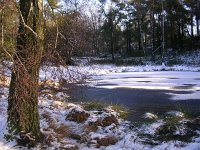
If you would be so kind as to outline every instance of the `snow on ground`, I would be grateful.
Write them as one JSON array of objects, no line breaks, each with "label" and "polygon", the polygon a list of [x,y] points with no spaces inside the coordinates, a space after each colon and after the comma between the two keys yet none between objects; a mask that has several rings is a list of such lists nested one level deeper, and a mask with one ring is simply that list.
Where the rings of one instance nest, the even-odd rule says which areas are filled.
[{"label": "snow on ground", "polygon": [[184,113],[177,111],[170,111],[165,114],[176,117],[184,117]]},{"label": "snow on ground", "polygon": [[[200,67],[187,66],[179,65],[170,66],[160,65],[151,65],[131,66],[125,66],[105,65],[98,65],[92,64],[94,65],[89,65],[86,63],[81,63],[80,65],[76,66],[69,66],[67,69],[61,66],[62,67],[42,67],[41,71],[40,72],[40,78],[41,80],[48,79],[52,79],[53,76],[55,79],[55,75],[61,75],[65,76],[66,74],[70,74],[70,76],[75,76],[73,77],[79,78],[85,76],[85,75],[90,76],[99,75],[103,75],[111,73],[115,73],[134,72],[145,72],[164,71],[185,71],[200,72]],[[55,73],[57,71],[60,73]]]},{"label": "snow on ground", "polygon": [[[81,110],[83,109],[78,105],[67,103],[63,101],[64,97],[57,93],[54,95],[48,94],[40,96],[39,101],[39,109],[41,120],[41,125],[42,131],[50,142],[50,144],[46,149],[58,149],[62,147],[64,148],[76,145],[82,150],[95,150],[99,149],[112,150],[152,150],[161,150],[165,149],[176,150],[195,150],[200,149],[200,137],[198,131],[198,136],[193,138],[191,142],[182,142],[177,140],[163,141],[157,141],[159,145],[153,145],[145,143],[147,138],[138,136],[139,132],[152,135],[156,134],[158,128],[166,122],[159,119],[154,121],[149,124],[144,124],[139,127],[132,127],[129,122],[126,122],[120,119],[118,125],[112,125],[105,127],[98,126],[97,131],[88,133],[83,130],[89,121],[95,122],[99,118],[106,117],[103,115],[113,114],[110,112],[99,114],[94,111],[90,111],[90,116],[85,123],[78,123],[71,121],[65,119],[67,114],[69,114],[72,109]],[[93,86],[103,88],[108,88],[125,87],[132,88],[155,89],[192,91],[193,93],[188,95],[184,94],[181,95],[169,93],[169,94],[174,95],[174,100],[188,98],[187,95],[194,99],[198,98],[200,87],[200,67],[177,66],[169,67],[164,65],[158,66],[127,66],[117,67],[113,65],[93,65],[89,66],[83,65],[85,66],[71,66],[67,69],[60,67],[61,69],[60,75],[68,80],[68,74],[80,79],[90,77],[88,80]],[[3,95],[0,96],[0,150],[4,150],[21,149],[15,146],[16,142],[6,142],[3,133],[6,133],[6,123],[7,115],[6,113],[8,88],[3,87],[1,88]],[[55,83],[59,80],[54,75],[58,68],[56,67],[49,67],[45,72],[45,67],[40,72],[40,81],[48,80],[52,80],[56,86],[59,86]],[[93,139],[109,136],[115,136],[118,141],[116,144],[105,147],[104,145],[98,148],[94,145],[96,141]],[[91,140],[92,144],[69,137],[71,132]],[[168,112],[170,114],[179,116],[182,112]],[[147,113],[146,115],[154,116],[154,114]],[[153,117],[155,120],[157,117]],[[34,149],[40,149],[39,147]]]},{"label": "snow on ground", "polygon": [[[94,110],[90,112],[91,115],[85,123],[78,123],[71,121],[65,120],[66,115],[74,108],[81,111],[82,109],[80,106],[73,104],[60,101],[51,100],[49,99],[45,99],[42,95],[39,102],[39,107],[41,119],[41,125],[42,131],[49,140],[53,140],[47,148],[49,150],[60,149],[76,145],[82,150],[97,150],[101,149],[108,150],[125,150],[123,149],[130,150],[161,150],[165,149],[180,150],[198,150],[200,147],[200,138],[193,138],[192,142],[188,143],[186,142],[176,141],[160,142],[155,146],[148,144],[144,143],[149,140],[146,138],[139,137],[138,134],[140,132],[147,134],[154,135],[159,127],[164,124],[164,120],[158,120],[146,125],[144,123],[141,127],[132,129],[133,128],[129,128],[129,122],[124,122],[123,120],[119,121],[119,125],[112,125],[105,127],[98,127],[98,130],[95,132],[88,132],[90,133],[84,131],[84,126],[89,122],[97,120],[97,118],[103,117],[103,114],[97,115]],[[69,132],[73,132],[75,134],[79,135],[84,136],[89,139],[93,139],[106,137],[111,135],[118,138],[118,142],[116,144],[108,146],[107,147],[103,146],[97,148],[95,144],[95,140],[90,140],[93,141],[95,145],[91,144],[88,148],[88,143],[80,142],[79,140],[73,139],[69,137]],[[6,99],[0,99],[1,108],[4,108],[1,113],[1,125],[0,127],[1,131],[0,146],[0,150],[9,150],[22,149],[18,147],[14,147],[16,143],[10,142],[6,142],[3,138],[3,132],[5,132],[6,122]],[[169,114],[175,115],[175,116],[181,112],[169,112]],[[41,147],[33,149],[36,150],[41,149]]]},{"label": "snow on ground", "polygon": [[196,72],[200,71],[200,67],[185,66],[179,65],[171,66],[173,67],[162,65],[156,65],[150,66],[152,65],[138,66],[124,66],[106,65],[93,65],[89,66],[79,66],[79,70],[82,72],[86,72],[84,73],[95,75],[93,74],[100,75],[111,73],[131,72],[144,72],[161,71],[191,71]]},{"label": "snow on ground", "polygon": [[[14,145],[16,145],[16,143],[14,142],[8,142],[4,139],[4,135],[7,131],[6,132],[7,122],[7,112],[6,114],[7,106],[7,99],[5,97],[1,97],[3,98],[0,98],[0,150],[11,150]],[[4,91],[6,92],[5,88]]]},{"label": "snow on ground", "polygon": [[152,113],[147,112],[147,114],[146,112],[143,116],[144,119],[157,119],[158,117],[158,116]]}]

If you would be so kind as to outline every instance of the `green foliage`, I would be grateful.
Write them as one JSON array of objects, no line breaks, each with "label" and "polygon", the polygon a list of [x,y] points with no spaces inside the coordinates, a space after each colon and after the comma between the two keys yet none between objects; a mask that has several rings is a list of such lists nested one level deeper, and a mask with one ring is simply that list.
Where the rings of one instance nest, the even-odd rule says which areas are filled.
[{"label": "green foliage", "polygon": [[6,141],[9,141],[7,142],[14,140],[14,139],[13,135],[9,134],[4,134],[4,139],[5,137]]},{"label": "green foliage", "polygon": [[58,0],[47,0],[48,3],[51,8],[54,9],[58,8]]},{"label": "green foliage", "polygon": [[[83,104],[82,104],[85,110],[89,111],[94,110],[99,110],[97,111],[105,110],[107,107],[106,104],[100,103],[102,102],[94,101],[90,101],[92,102],[87,102]],[[121,105],[112,105],[108,107],[109,109],[110,108],[119,114],[121,118],[126,118],[130,113],[130,111],[128,110],[129,109]]]},{"label": "green foliage", "polygon": [[[194,121],[199,119],[197,117],[197,119],[193,117],[188,117],[184,112],[184,116],[177,116],[168,114],[162,115],[164,116],[159,116],[159,120],[161,120],[162,118],[163,123],[158,127],[156,129],[154,134],[151,134],[145,133],[142,131],[139,132],[139,137],[142,139],[146,139],[143,143],[152,145],[156,145],[160,143],[160,142],[175,141],[191,142],[192,139],[197,136],[197,134],[196,129],[199,128],[198,121]],[[155,121],[148,122],[144,119],[137,127],[146,126],[156,123]]]},{"label": "green foliage", "polygon": [[8,53],[11,55],[15,52],[16,42],[17,31],[18,21],[18,13],[16,8],[14,4],[10,1],[6,1],[1,5],[4,5],[0,12],[0,42],[1,40],[0,47],[0,59],[11,59]]},{"label": "green foliage", "polygon": [[115,112],[119,113],[119,116],[124,119],[127,118],[130,113],[130,110],[127,108],[121,105],[113,105],[111,106],[110,106],[112,110],[117,111]]},{"label": "green foliage", "polygon": [[97,101],[93,101],[89,102],[83,104],[84,109],[89,111],[90,110],[103,110],[105,107],[105,105]]},{"label": "green foliage", "polygon": [[[118,1],[111,1],[111,5],[107,11],[103,11],[105,16],[104,22],[101,27],[100,30],[102,34],[100,35],[103,37],[104,43],[103,51],[109,52],[106,49],[113,50],[109,53],[113,52],[115,53],[120,50],[126,50],[126,54],[138,57],[139,56],[144,57],[146,53],[150,54],[147,50],[155,51],[157,49],[161,49],[160,51],[158,50],[156,55],[160,55],[161,58],[164,51],[162,48],[163,36],[166,49],[170,48],[174,50],[181,49],[182,52],[186,49],[195,49],[200,48],[198,43],[200,42],[199,33],[200,11],[198,11],[200,7],[200,2],[196,0],[189,1],[189,0],[178,1],[176,0],[164,1],[156,0],[152,0],[144,1],[136,0],[122,3]],[[115,30],[119,24],[120,28],[120,33]],[[194,28],[196,28],[197,33],[194,32]],[[138,51],[141,51],[142,53],[138,55]],[[104,1],[105,6],[106,1]],[[114,47],[114,50],[111,48]]]}]

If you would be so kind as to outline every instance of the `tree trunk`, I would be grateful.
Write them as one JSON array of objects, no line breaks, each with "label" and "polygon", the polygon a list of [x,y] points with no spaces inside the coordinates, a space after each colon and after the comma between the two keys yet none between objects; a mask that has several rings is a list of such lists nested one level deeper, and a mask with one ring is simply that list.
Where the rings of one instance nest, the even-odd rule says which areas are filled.
[{"label": "tree trunk", "polygon": [[1,22],[0,20],[1,26],[1,45],[3,48],[4,42],[4,10],[2,8],[1,13],[1,20],[0,18]]},{"label": "tree trunk", "polygon": [[193,39],[194,41],[194,32],[193,27],[194,29],[193,20],[193,11],[192,9],[191,16],[191,46],[192,50],[194,46]]},{"label": "tree trunk", "polygon": [[200,35],[199,28],[199,19],[196,15],[196,24],[197,36],[199,36]]},{"label": "tree trunk", "polygon": [[43,38],[44,40],[43,28],[42,0],[20,0],[20,8],[21,14],[17,39],[17,45],[16,52],[14,56],[13,69],[10,86],[9,92],[8,103],[8,125],[9,133],[15,137],[18,141],[18,144],[23,145],[34,146],[41,140],[42,136],[40,129],[39,123],[38,102],[38,87],[39,73],[40,63],[42,55],[43,49]]},{"label": "tree trunk", "polygon": [[142,49],[142,45],[141,47],[142,44],[141,43],[141,27],[140,16],[138,19],[138,50],[141,50]]},{"label": "tree trunk", "polygon": [[181,22],[182,22],[181,20],[178,24],[178,32],[179,46],[182,50],[183,48],[182,35],[182,29]]},{"label": "tree trunk", "polygon": [[155,57],[154,53],[155,49],[155,22],[154,13],[155,15],[154,10],[154,1],[153,1],[151,13],[150,16],[151,14],[150,19],[151,17],[151,41],[152,45],[151,43],[151,50],[152,48],[151,53],[152,61],[155,61]]},{"label": "tree trunk", "polygon": [[111,28],[110,35],[110,47],[112,58],[113,61],[114,59],[114,27],[113,20],[113,16],[111,16],[112,18],[110,20],[111,25],[110,30]]},{"label": "tree trunk", "polygon": [[130,29],[130,25],[128,22],[126,25],[127,28],[126,31],[127,29],[126,34],[126,41],[127,51],[127,55],[130,56],[131,52],[131,40]]},{"label": "tree trunk", "polygon": [[191,35],[192,39],[194,35],[193,28],[194,28],[193,23],[193,12],[191,12]]}]

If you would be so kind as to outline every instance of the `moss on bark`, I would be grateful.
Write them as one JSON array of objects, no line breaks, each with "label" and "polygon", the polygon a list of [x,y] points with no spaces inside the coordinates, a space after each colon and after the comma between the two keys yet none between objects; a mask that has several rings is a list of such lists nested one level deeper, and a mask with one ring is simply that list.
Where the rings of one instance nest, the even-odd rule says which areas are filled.
[{"label": "moss on bark", "polygon": [[43,38],[44,40],[43,28],[42,0],[20,0],[20,8],[21,14],[17,39],[17,45],[16,52],[14,56],[13,69],[10,86],[9,92],[8,105],[8,127],[10,134],[15,135],[20,135],[18,141],[19,145],[26,145],[33,146],[42,139],[42,135],[40,129],[39,123],[38,102],[38,87],[39,73],[40,63],[42,55],[43,49]]}]

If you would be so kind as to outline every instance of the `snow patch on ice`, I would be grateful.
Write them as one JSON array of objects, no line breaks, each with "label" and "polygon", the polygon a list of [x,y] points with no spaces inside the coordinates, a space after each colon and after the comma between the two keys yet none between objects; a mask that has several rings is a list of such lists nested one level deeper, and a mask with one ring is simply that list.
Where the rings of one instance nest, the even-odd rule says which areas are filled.
[{"label": "snow patch on ice", "polygon": [[184,113],[177,111],[170,111],[165,114],[172,116],[173,117],[184,117]]},{"label": "snow patch on ice", "polygon": [[142,126],[139,130],[139,132],[143,133],[148,134],[154,135],[159,127],[164,124],[164,121],[163,120],[159,120],[153,123],[148,125],[149,124],[142,125]]},{"label": "snow patch on ice", "polygon": [[167,94],[172,95],[172,98],[170,99],[175,100],[199,100],[200,96],[200,91],[194,91],[193,93],[187,94],[181,94],[169,93]]},{"label": "snow patch on ice", "polygon": [[158,116],[152,113],[147,112],[147,114],[146,112],[143,116],[144,119],[157,119],[158,117]]}]

